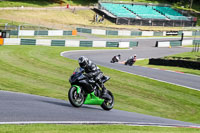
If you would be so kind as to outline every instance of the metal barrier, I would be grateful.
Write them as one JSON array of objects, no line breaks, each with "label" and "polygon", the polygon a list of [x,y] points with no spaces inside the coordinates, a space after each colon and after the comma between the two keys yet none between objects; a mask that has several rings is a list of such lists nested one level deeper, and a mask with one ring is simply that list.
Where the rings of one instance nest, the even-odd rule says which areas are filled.
[{"label": "metal barrier", "polygon": [[119,25],[123,24],[132,25],[148,26],[161,26],[166,27],[164,26],[169,27],[192,27],[196,26],[196,22],[195,21],[181,20],[163,20],[159,19],[161,20],[157,19],[143,19],[127,18],[118,18],[120,17],[116,18],[116,19],[115,23]]}]

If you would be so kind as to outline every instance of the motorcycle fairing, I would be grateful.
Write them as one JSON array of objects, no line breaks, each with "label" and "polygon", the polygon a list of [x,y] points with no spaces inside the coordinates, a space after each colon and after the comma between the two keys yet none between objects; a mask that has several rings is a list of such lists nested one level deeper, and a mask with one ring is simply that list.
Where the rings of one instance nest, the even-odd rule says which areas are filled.
[{"label": "motorcycle fairing", "polygon": [[[100,98],[96,96],[95,95],[93,91],[92,93],[88,94],[86,98],[85,99],[84,104],[93,105],[102,105],[102,104],[104,101],[105,100]],[[79,94],[81,92],[81,88],[79,86],[75,85],[72,85],[77,88],[77,93]]]},{"label": "motorcycle fairing", "polygon": [[100,98],[96,96],[95,95],[93,91],[92,93],[88,94],[84,102],[84,104],[95,105],[102,105],[102,104],[104,101],[105,100]]}]

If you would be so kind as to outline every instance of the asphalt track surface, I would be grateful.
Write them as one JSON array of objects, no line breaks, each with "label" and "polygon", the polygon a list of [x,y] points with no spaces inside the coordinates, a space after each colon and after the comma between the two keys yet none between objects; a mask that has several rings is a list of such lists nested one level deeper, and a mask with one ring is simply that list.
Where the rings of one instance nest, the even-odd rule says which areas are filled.
[{"label": "asphalt track surface", "polygon": [[[115,55],[120,54],[122,57],[122,61],[126,59],[132,55],[137,54],[137,59],[152,58],[156,58],[175,54],[185,52],[191,52],[192,48],[175,47],[171,48],[159,48],[154,46],[156,41],[157,40],[162,40],[164,39],[156,39],[152,38],[150,39],[139,39],[139,47],[136,47],[132,49],[126,50],[106,50],[86,51],[80,51],[64,52],[61,54],[62,56],[76,60],[81,56],[85,56],[92,60],[94,62],[99,65],[129,73],[130,73],[158,80],[174,84],[192,89],[199,90],[200,90],[199,81],[200,83],[200,76],[171,71],[166,70],[162,70],[144,67],[137,66],[133,66],[129,67],[122,64],[114,63],[115,64],[110,63],[111,58]],[[177,38],[176,38],[172,38],[170,39],[177,40]]]},{"label": "asphalt track surface", "polygon": [[97,106],[90,106],[84,105],[83,107],[79,108],[72,107],[67,101],[61,100],[33,95],[18,93],[12,92],[0,91],[0,124],[20,124],[43,123],[48,123],[71,124],[119,124],[142,125],[166,126],[194,127],[200,128],[200,125],[191,123],[174,120],[157,117],[136,113],[117,110],[114,109],[110,111],[105,111]]},{"label": "asphalt track surface", "polygon": [[[147,115],[131,112],[117,110],[113,109],[110,111],[105,111],[98,106],[94,106],[84,105],[80,108],[73,108],[68,101],[34,95],[4,91],[0,91],[0,124],[17,124],[40,123],[52,123],[75,124],[120,124],[143,125],[166,126],[194,127],[200,128],[199,124],[185,122]],[[125,71],[130,70],[129,73],[133,73],[142,69],[141,72],[143,71],[143,67],[134,66],[132,67],[126,67],[121,64],[113,64],[109,63],[110,58],[113,54],[120,53],[124,59],[131,55],[136,53],[140,59],[141,58],[158,57],[182,52],[191,51],[191,49],[187,48],[156,48],[151,45],[147,45],[146,48],[142,46],[131,50],[119,50],[89,51],[78,51],[62,53],[62,55],[69,58],[76,59],[81,55],[87,56],[93,60],[97,64],[115,69],[121,70],[121,67]],[[168,74],[172,74],[179,75],[179,73],[160,70],[155,69],[157,74],[158,71],[162,73],[167,72]],[[198,76],[193,76],[196,78],[200,81]],[[148,68],[145,73],[148,73]],[[185,74],[181,74],[182,77]]]}]

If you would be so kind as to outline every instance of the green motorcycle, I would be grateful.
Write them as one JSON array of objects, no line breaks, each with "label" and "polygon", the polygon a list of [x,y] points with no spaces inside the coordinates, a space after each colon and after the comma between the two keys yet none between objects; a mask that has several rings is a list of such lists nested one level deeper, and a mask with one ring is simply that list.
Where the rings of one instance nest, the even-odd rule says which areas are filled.
[{"label": "green motorcycle", "polygon": [[[95,105],[99,105],[105,110],[110,110],[113,108],[114,104],[114,97],[111,91],[107,90],[107,94],[109,95],[109,98],[105,99],[101,98],[102,92],[100,89],[100,87],[95,81],[90,79],[84,74],[84,70],[81,68],[76,68],[69,80],[70,84],[71,84],[71,88],[69,89],[68,96],[70,103],[75,107],[80,107],[84,104]],[[102,79],[103,84],[104,83],[110,79],[108,76],[104,76]]]}]

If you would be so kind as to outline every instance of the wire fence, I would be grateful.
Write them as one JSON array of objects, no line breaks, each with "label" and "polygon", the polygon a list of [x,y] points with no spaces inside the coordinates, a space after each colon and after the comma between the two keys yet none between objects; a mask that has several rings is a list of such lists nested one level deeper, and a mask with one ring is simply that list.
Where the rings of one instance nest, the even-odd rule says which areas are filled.
[{"label": "wire fence", "polygon": [[199,52],[200,48],[200,43],[195,43],[193,44],[193,48],[192,52]]},{"label": "wire fence", "polygon": [[200,52],[200,40],[197,39],[196,36],[200,36],[200,31],[199,33],[200,30],[195,30],[194,32],[193,30],[194,40],[192,52]]},{"label": "wire fence", "polygon": [[154,19],[143,19],[127,18],[123,18],[117,17],[115,23],[118,24],[123,24],[132,25],[147,26],[156,26],[171,27],[194,27],[196,26],[196,22],[183,20],[170,20]]},{"label": "wire fence", "polygon": [[11,24],[3,23],[5,24],[1,23],[0,26],[1,24],[0,29],[5,30],[39,30],[37,29],[44,30],[48,30],[52,28],[49,28],[41,26],[37,26],[25,24],[14,25],[13,23],[13,25]]},{"label": "wire fence", "polygon": [[56,24],[52,23],[51,25],[51,23],[47,25],[43,25],[39,24],[38,25],[24,24],[17,24],[10,22],[12,23],[0,23],[0,29],[3,30],[73,30],[77,28],[77,25],[73,25],[61,24]]}]

